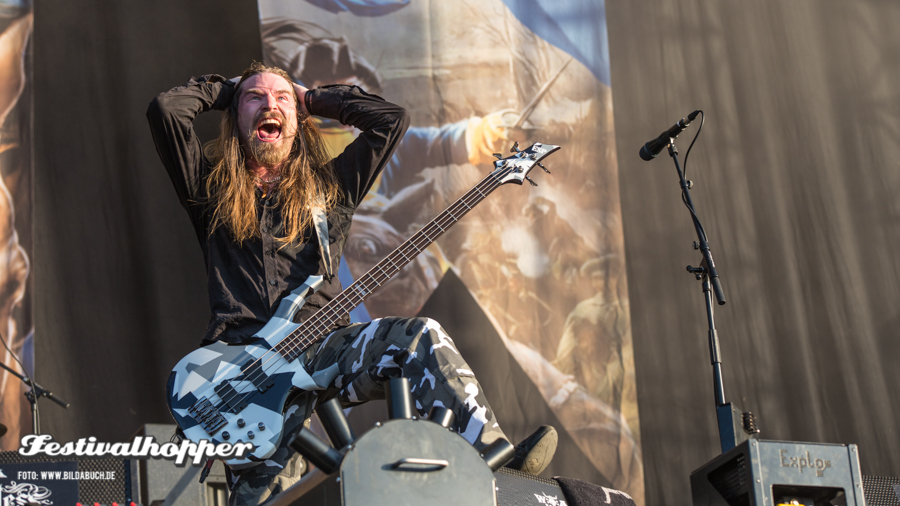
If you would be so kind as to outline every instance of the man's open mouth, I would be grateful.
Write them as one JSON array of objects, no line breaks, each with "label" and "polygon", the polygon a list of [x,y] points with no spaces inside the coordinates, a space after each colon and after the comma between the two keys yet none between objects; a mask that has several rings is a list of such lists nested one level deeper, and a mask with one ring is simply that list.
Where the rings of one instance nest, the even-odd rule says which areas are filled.
[{"label": "man's open mouth", "polygon": [[282,129],[282,123],[279,119],[273,118],[264,118],[258,123],[257,130],[257,136],[261,141],[268,142],[272,142],[277,140],[280,138]]}]

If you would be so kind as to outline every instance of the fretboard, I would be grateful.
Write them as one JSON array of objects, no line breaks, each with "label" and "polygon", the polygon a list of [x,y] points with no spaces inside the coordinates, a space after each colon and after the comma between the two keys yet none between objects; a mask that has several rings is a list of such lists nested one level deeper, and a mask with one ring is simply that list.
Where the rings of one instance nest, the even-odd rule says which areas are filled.
[{"label": "fretboard", "polygon": [[492,192],[502,184],[502,179],[510,169],[501,169],[491,173],[377,264],[323,307],[275,346],[275,350],[290,361],[300,356],[311,345],[327,334],[341,317],[360,304],[390,279]]}]

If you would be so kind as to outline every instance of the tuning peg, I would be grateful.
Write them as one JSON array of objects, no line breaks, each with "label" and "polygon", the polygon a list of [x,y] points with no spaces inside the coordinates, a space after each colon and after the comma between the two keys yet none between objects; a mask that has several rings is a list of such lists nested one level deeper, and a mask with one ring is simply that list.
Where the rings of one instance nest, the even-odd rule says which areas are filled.
[{"label": "tuning peg", "polygon": [[493,153],[492,155],[498,159],[503,159],[502,154],[498,153]]},{"label": "tuning peg", "polygon": [[516,153],[520,152],[520,151],[518,147],[518,141],[515,141],[514,144],[509,152]]},{"label": "tuning peg", "polygon": [[535,163],[546,172],[546,173],[551,174],[551,173],[546,167],[542,165],[543,164],[539,162]]},{"label": "tuning peg", "polygon": [[526,176],[525,175],[525,179],[533,186],[538,186],[530,177]]}]

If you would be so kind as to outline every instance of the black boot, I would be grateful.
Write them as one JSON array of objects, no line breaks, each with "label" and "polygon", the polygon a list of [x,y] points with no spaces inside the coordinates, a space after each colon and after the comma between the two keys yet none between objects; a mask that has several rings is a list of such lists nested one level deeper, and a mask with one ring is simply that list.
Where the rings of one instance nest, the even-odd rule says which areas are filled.
[{"label": "black boot", "polygon": [[558,440],[558,434],[554,427],[545,424],[515,447],[515,457],[506,467],[527,473],[537,475],[544,471],[550,463],[556,451]]}]

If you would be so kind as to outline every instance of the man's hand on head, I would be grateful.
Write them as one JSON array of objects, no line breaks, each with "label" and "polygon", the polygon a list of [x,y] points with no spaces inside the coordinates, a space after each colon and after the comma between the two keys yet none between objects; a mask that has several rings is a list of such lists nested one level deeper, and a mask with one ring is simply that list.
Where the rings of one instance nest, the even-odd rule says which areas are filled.
[{"label": "man's hand on head", "polygon": [[310,114],[306,107],[305,96],[308,90],[307,88],[297,83],[293,83],[293,86],[299,100],[298,107],[301,110],[307,115]]}]

